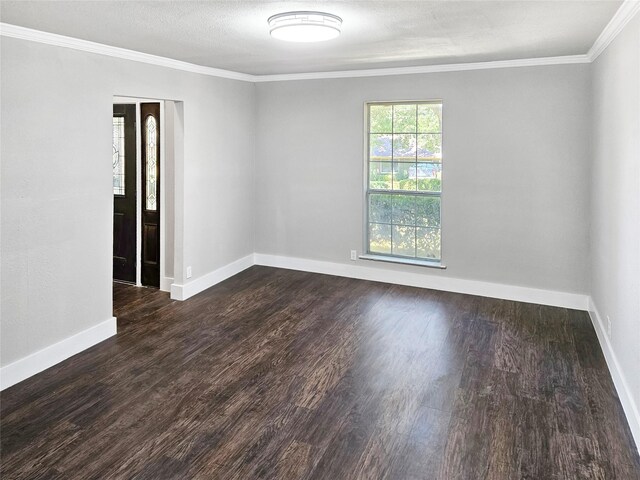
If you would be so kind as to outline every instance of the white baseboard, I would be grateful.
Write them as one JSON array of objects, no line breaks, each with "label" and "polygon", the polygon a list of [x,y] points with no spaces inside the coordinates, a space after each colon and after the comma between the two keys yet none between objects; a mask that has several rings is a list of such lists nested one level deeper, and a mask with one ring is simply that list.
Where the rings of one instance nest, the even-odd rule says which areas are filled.
[{"label": "white baseboard", "polygon": [[112,318],[47,347],[30,355],[5,366],[0,369],[0,390],[3,390],[51,367],[74,355],[99,343],[116,334],[117,330],[116,317]]},{"label": "white baseboard", "polygon": [[637,448],[640,453],[640,415],[638,407],[635,401],[631,390],[626,380],[626,377],[617,359],[615,352],[607,334],[601,317],[592,299],[589,297],[589,313],[612,378],[625,414]]},{"label": "white baseboard", "polygon": [[206,274],[182,285],[174,283],[171,286],[171,298],[177,300],[185,300],[201,292],[254,265],[254,255],[250,254],[233,262]]},{"label": "white baseboard", "polygon": [[171,286],[174,282],[174,278],[170,277],[161,277],[160,280],[160,290],[166,292],[170,292],[171,290]]},{"label": "white baseboard", "polygon": [[546,305],[582,310],[588,310],[588,295],[554,291],[525,287],[447,277],[433,274],[401,271],[395,271],[353,264],[345,264],[290,257],[255,253],[254,258],[254,263],[260,265],[347,277],[366,280],[411,286],[446,291]]}]

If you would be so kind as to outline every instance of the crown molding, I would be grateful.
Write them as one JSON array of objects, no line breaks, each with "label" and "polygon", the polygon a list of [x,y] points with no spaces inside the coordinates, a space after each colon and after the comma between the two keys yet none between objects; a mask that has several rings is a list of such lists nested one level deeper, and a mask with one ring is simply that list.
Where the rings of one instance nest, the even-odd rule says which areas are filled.
[{"label": "crown molding", "polygon": [[302,80],[349,78],[449,72],[505,68],[572,64],[584,64],[593,62],[608,46],[640,9],[640,0],[625,0],[597,39],[587,54],[497,61],[420,66],[355,70],[281,74],[255,75],[198,65],[168,58],[51,33],[0,22],[0,36],[15,38],[88,52],[200,74],[255,83]]},{"label": "crown molding", "polygon": [[15,38],[92,53],[144,63],[195,73],[216,77],[252,82],[254,76],[243,73],[203,66],[168,58],[103,44],[75,38],[41,31],[0,22],[0,36]]},{"label": "crown molding", "polygon": [[587,55],[567,55],[569,56],[548,57],[482,62],[449,64],[407,67],[336,71],[303,73],[260,75],[254,76],[254,82],[266,82],[300,80],[326,79],[383,76],[449,72],[490,69],[538,66],[589,63],[590,61]]},{"label": "crown molding", "polygon": [[590,62],[595,61],[598,57],[617,36],[624,28],[627,24],[640,10],[640,1],[636,0],[625,0],[619,8],[596,40],[587,54]]},{"label": "crown molding", "polygon": [[497,61],[422,66],[321,72],[282,74],[254,75],[209,67],[202,66],[168,58],[56,34],[41,31],[0,22],[0,35],[93,53],[206,75],[250,82],[266,82],[298,80],[363,77],[447,72],[471,70],[582,63],[589,63],[588,55],[578,55]]}]

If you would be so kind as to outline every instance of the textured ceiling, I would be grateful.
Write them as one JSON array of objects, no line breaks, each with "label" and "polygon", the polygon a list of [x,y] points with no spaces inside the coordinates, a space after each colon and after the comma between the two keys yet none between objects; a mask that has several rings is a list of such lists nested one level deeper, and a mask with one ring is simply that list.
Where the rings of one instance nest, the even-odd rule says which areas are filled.
[{"label": "textured ceiling", "polygon": [[[585,54],[622,3],[616,0],[588,0],[426,1],[380,0],[348,1],[279,1],[257,0],[177,1],[4,1],[0,2],[0,18],[3,22],[180,60],[200,65],[253,74],[289,73],[458,63]],[[321,10],[343,17],[343,33],[338,39],[319,44],[292,44],[272,39],[268,34],[267,17],[289,10]]]}]

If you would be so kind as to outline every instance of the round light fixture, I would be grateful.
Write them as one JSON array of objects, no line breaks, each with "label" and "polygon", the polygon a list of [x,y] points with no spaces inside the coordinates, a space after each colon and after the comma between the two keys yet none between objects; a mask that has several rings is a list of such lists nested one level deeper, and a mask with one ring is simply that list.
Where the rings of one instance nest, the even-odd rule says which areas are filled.
[{"label": "round light fixture", "polygon": [[278,14],[270,17],[268,21],[271,36],[278,39],[293,42],[317,42],[329,40],[339,36],[342,23],[342,19],[338,16],[326,13],[309,11],[296,11]]}]

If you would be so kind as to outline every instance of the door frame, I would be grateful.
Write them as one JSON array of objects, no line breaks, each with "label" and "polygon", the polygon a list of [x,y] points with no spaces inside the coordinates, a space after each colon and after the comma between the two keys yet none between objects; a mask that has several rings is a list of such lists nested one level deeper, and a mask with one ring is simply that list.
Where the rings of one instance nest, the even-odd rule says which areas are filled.
[{"label": "door frame", "polygon": [[[112,104],[135,104],[136,116],[136,282],[136,286],[142,286],[141,279],[142,233],[142,218],[141,214],[142,202],[142,163],[141,152],[142,144],[140,103],[160,103],[160,186],[160,290],[169,292],[174,278],[166,278],[165,263],[165,253],[166,246],[165,237],[166,231],[165,204],[166,200],[165,185],[166,180],[165,169],[165,145],[166,141],[165,130],[165,99],[156,99],[143,97],[113,96]],[[174,276],[175,274],[175,260],[174,262]],[[176,212],[174,207],[174,218]],[[175,182],[175,178],[170,180]]]}]

